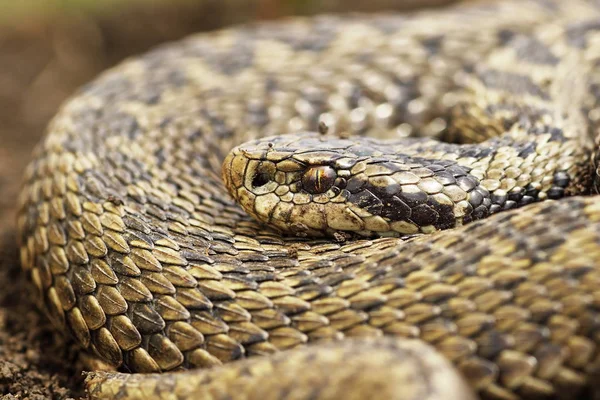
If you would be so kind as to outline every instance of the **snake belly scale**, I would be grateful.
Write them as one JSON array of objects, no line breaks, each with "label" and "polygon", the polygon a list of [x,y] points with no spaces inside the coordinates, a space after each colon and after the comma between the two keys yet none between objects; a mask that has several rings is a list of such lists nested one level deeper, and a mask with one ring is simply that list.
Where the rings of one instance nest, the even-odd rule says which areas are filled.
[{"label": "snake belly scale", "polygon": [[[88,381],[90,398],[331,399],[335,398],[462,399],[577,398],[592,394],[600,361],[600,203],[593,197],[600,93],[600,6],[592,1],[539,0],[468,4],[412,14],[329,16],[258,24],[193,36],[124,62],[81,89],[53,119],[25,174],[18,221],[21,262],[39,292],[40,303],[57,326],[72,333],[81,346],[123,371],[151,374],[92,373]],[[320,124],[328,128],[328,135],[316,134]]]}]

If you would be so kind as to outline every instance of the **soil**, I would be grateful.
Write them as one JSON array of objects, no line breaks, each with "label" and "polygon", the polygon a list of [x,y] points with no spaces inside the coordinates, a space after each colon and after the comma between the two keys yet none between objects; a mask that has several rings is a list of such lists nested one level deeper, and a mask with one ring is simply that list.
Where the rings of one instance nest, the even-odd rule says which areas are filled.
[{"label": "soil", "polygon": [[[328,10],[339,9],[340,3],[349,8],[365,10],[364,2],[357,0],[330,0],[319,3],[284,0],[208,0],[195,2],[167,2],[149,7],[144,1],[109,12],[63,12],[50,15],[33,15],[0,25],[0,143],[0,399],[78,399],[85,395],[82,386],[84,365],[90,367],[89,359],[82,358],[71,340],[58,334],[32,301],[31,288],[19,265],[14,223],[16,199],[21,175],[33,147],[43,134],[44,128],[61,103],[79,86],[91,79],[101,71],[130,55],[142,52],[158,43],[176,39],[195,31],[211,29],[249,19],[270,18],[288,14],[312,14],[315,5]],[[386,0],[371,0],[368,7],[378,8],[395,2]],[[415,6],[421,0],[406,0],[395,3],[403,8]],[[453,0],[433,0],[442,5]]]},{"label": "soil", "polygon": [[30,289],[20,269],[12,229],[8,229],[1,235],[0,262],[0,285],[3,289],[0,295],[0,393],[4,394],[3,399],[59,399],[78,398],[81,394],[81,366],[74,346],[70,345],[69,340],[57,335],[45,317],[37,311],[28,294]]}]

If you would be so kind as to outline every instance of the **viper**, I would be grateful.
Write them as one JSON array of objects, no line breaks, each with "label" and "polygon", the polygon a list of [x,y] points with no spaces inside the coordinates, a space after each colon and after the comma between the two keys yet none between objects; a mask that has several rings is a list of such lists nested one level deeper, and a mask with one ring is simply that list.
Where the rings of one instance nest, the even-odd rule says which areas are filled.
[{"label": "viper", "polygon": [[596,166],[600,112],[600,4],[590,0],[507,0],[495,2],[476,2],[409,14],[331,15],[252,24],[193,36],[137,56],[102,74],[67,101],[50,124],[27,169],[19,201],[18,226],[21,263],[39,293],[40,304],[60,330],[69,331],[79,344],[122,372],[90,372],[87,381],[89,398],[142,399],[473,399],[584,398],[597,392],[600,338],[600,207]]}]

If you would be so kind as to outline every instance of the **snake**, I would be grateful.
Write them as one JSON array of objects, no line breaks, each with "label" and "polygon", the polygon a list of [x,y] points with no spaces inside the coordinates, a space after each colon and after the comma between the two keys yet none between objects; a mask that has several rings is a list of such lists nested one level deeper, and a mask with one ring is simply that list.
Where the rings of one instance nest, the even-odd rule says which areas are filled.
[{"label": "snake", "polygon": [[80,346],[114,369],[89,373],[86,380],[88,398],[141,399],[551,399],[591,398],[597,392],[600,363],[600,204],[597,197],[600,106],[600,3],[580,0],[504,0],[495,2],[472,2],[410,13],[332,14],[254,23],[194,35],[130,59],[105,72],[74,94],[52,119],[24,174],[17,221],[21,265],[33,284],[39,304],[59,330],[72,335]]}]

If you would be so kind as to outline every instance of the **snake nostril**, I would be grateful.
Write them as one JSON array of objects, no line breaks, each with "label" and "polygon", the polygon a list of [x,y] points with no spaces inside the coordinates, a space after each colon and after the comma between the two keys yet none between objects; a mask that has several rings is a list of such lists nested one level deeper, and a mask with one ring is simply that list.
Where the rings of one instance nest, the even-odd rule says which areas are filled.
[{"label": "snake nostril", "polygon": [[265,185],[270,181],[270,177],[268,173],[261,171],[262,172],[257,172],[252,181],[252,186],[256,188],[257,187],[261,187]]},{"label": "snake nostril", "polygon": [[277,171],[277,169],[274,163],[269,161],[261,161],[256,167],[252,173],[251,180],[251,184],[253,188],[257,189],[265,187],[267,191],[271,185],[268,185],[274,181],[274,177]]}]

